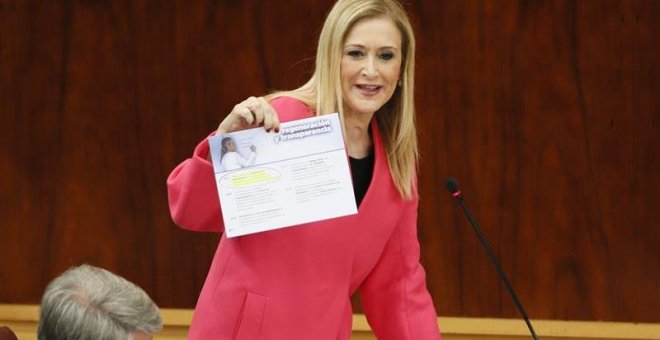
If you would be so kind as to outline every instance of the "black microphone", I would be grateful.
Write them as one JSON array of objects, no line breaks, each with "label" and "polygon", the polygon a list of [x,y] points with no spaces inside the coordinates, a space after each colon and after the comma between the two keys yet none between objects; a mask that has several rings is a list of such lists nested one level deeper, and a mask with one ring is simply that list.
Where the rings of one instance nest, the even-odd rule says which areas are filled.
[{"label": "black microphone", "polygon": [[482,233],[476,221],[469,211],[461,193],[457,180],[449,176],[445,181],[445,187],[447,188],[454,198],[456,198],[461,205],[477,236],[481,242],[484,249],[487,253],[491,262],[495,267],[499,275],[501,280],[505,285],[515,304],[518,310],[522,316],[530,331],[533,339],[538,340],[538,337],[517,295],[508,280],[498,260],[494,254],[488,242]]}]

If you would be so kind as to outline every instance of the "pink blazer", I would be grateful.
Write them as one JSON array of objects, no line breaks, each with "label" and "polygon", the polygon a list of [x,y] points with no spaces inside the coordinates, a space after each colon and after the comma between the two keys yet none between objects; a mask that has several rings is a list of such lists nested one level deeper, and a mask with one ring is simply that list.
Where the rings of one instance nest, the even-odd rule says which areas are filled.
[{"label": "pink blazer", "polygon": [[[441,339],[436,313],[425,283],[425,273],[419,262],[419,245],[416,232],[418,199],[402,200],[391,178],[383,142],[374,119],[372,124],[375,158],[373,179],[356,215],[349,216],[229,239],[222,237],[197,304],[189,333],[189,339],[345,340],[351,337],[352,310],[350,297],[358,288],[366,316],[378,339],[407,340]],[[176,224],[187,230],[223,232],[223,222],[211,164],[207,161],[208,143],[205,139],[196,147],[193,157],[186,160],[174,169],[167,181],[170,211]],[[313,112],[300,102],[290,98],[278,98],[271,102],[282,122],[313,116]]]}]

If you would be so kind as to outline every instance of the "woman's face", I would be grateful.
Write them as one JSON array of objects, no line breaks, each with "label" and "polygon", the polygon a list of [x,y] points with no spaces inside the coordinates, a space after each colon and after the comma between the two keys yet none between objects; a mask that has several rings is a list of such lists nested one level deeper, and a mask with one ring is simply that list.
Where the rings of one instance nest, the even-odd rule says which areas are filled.
[{"label": "woman's face", "polygon": [[402,60],[401,42],[402,38],[400,32],[391,19],[385,16],[359,20],[348,33],[344,46],[341,64],[341,81],[345,115],[372,115],[386,103],[392,96],[396,88],[399,79]]},{"label": "woman's face", "polygon": [[227,152],[234,152],[236,151],[236,147],[233,140],[229,139],[225,144],[225,145]]}]

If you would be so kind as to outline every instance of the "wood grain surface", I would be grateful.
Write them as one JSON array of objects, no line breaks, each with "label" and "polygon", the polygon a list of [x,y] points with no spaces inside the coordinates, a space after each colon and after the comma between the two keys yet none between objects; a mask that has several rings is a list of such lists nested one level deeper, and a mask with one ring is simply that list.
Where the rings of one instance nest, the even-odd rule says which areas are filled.
[{"label": "wood grain surface", "polygon": [[[417,104],[421,146],[419,233],[429,286],[440,316],[517,317],[516,310],[460,210],[442,185],[446,176],[459,179],[466,199],[532,318],[660,323],[660,249],[658,122],[660,114],[660,1],[646,0],[483,0],[405,1],[417,34]],[[163,307],[193,308],[218,241],[218,235],[190,233],[177,228],[169,218],[165,181],[171,169],[191,154],[196,143],[213,130],[231,108],[246,97],[300,85],[311,72],[319,30],[333,0],[242,1],[164,1],[158,0],[74,1],[0,0],[0,303],[37,303],[48,281],[68,267],[85,262],[105,267],[141,285]]]}]

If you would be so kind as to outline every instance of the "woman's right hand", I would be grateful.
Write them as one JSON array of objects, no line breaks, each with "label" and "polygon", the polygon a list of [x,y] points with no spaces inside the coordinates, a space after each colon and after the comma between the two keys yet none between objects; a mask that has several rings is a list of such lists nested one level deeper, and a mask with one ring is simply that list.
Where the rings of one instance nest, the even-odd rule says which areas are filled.
[{"label": "woman's right hand", "polygon": [[277,113],[271,105],[262,97],[251,97],[238,104],[234,108],[220,124],[215,134],[222,134],[262,126],[269,132],[273,131],[278,133],[280,125]]}]

